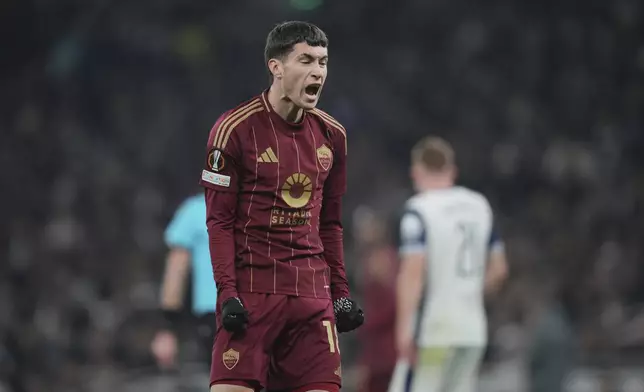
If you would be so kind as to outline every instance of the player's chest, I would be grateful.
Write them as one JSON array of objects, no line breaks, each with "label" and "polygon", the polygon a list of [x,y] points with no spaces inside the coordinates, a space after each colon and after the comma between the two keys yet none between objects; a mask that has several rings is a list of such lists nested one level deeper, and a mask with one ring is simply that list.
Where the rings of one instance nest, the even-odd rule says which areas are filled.
[{"label": "player's chest", "polygon": [[264,189],[277,189],[288,190],[292,188],[297,188],[298,193],[314,192],[322,187],[333,164],[334,156],[330,142],[322,130],[312,129],[306,129],[295,131],[269,129],[269,131],[259,135],[252,135],[253,143],[246,143],[250,150],[245,154],[246,181]]}]

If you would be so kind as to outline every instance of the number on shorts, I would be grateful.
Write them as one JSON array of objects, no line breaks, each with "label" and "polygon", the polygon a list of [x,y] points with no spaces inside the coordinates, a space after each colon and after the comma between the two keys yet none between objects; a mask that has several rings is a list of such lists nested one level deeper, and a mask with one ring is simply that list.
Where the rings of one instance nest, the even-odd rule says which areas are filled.
[{"label": "number on shorts", "polygon": [[330,352],[333,353],[337,352],[340,353],[339,343],[337,330],[335,326],[328,320],[323,320],[322,323],[326,330],[329,346]]}]

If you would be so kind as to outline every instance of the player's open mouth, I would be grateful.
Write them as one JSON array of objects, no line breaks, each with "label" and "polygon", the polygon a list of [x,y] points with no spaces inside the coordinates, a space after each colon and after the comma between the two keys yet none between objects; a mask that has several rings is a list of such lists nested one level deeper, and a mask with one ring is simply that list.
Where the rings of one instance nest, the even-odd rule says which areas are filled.
[{"label": "player's open mouth", "polygon": [[320,90],[321,86],[321,84],[314,83],[316,84],[311,84],[305,87],[305,93],[310,96],[312,97],[316,97]]}]

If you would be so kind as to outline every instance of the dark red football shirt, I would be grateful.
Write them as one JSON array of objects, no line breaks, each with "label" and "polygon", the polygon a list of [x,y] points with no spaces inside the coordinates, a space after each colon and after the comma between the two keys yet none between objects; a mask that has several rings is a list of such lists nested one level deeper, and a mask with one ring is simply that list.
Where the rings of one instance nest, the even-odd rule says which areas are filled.
[{"label": "dark red football shirt", "polygon": [[274,112],[265,93],[223,114],[210,132],[207,157],[200,182],[206,189],[207,221],[214,273],[221,301],[233,296],[240,292],[255,292],[326,298],[349,296],[343,260],[343,238],[341,220],[341,198],[346,189],[346,134],[344,128],[332,117],[316,108],[306,112],[301,122],[297,124],[288,123]]}]

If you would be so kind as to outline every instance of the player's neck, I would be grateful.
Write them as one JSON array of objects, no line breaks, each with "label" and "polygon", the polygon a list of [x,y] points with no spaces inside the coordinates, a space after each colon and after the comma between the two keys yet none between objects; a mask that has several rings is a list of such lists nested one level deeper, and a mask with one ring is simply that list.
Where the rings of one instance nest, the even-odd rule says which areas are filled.
[{"label": "player's neck", "polygon": [[421,184],[420,188],[421,192],[432,191],[453,188],[454,184],[452,180],[444,179],[428,179]]},{"label": "player's neck", "polygon": [[281,118],[290,123],[298,123],[302,119],[303,113],[303,109],[295,105],[279,88],[273,86],[269,89],[268,96],[268,100],[272,108]]}]

